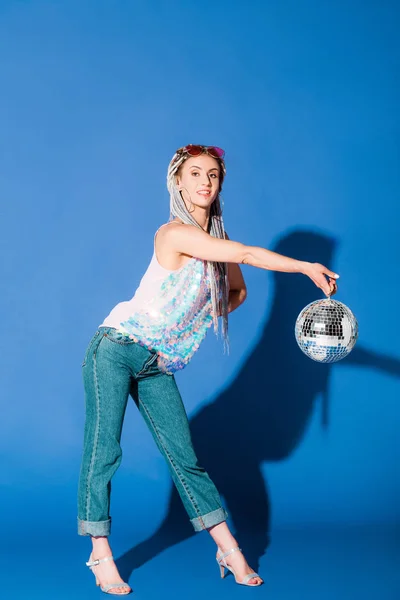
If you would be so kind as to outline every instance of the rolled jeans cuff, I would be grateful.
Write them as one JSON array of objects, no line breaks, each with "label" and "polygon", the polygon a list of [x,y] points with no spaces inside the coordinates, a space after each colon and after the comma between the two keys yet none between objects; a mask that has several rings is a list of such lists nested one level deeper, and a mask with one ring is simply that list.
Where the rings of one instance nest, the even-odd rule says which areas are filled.
[{"label": "rolled jeans cuff", "polygon": [[82,520],[78,518],[78,535],[104,536],[109,536],[111,532],[111,516],[108,520],[102,521],[88,521]]},{"label": "rolled jeans cuff", "polygon": [[195,531],[201,531],[226,520],[229,516],[226,510],[222,507],[205,514],[199,517],[194,518],[190,520],[193,526]]}]

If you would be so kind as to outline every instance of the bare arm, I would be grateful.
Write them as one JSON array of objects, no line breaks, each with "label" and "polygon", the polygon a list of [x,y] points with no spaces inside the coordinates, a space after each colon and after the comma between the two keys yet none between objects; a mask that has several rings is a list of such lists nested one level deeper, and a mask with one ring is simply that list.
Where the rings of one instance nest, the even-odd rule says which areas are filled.
[{"label": "bare arm", "polygon": [[[242,304],[245,300],[247,296],[247,291],[246,287],[241,289],[229,289],[228,308],[228,313],[232,312]],[[228,263],[228,273],[229,271],[229,267],[234,263]],[[219,316],[222,314],[220,310]]]},{"label": "bare arm", "polygon": [[[244,302],[247,296],[247,289],[242,272],[238,263],[227,263],[229,287],[228,313],[232,312]],[[225,233],[225,239],[230,239],[226,231]]]},{"label": "bare arm", "polygon": [[[228,239],[221,239],[212,237],[206,232],[192,225],[180,224],[164,228],[164,232],[168,245],[178,253],[189,255],[205,260],[249,265],[267,270],[294,273],[301,273],[310,277],[318,287],[322,289],[326,295],[331,295],[336,292],[336,284],[335,279],[339,277],[324,265],[297,260],[257,246],[250,246]],[[325,274],[330,277],[328,282]]]}]

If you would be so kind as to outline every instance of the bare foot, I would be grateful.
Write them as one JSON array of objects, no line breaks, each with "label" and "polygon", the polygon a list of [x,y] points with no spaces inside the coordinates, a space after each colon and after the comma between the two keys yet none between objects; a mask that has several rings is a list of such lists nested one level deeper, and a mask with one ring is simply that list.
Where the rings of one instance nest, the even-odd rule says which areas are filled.
[{"label": "bare foot", "polygon": [[[237,579],[239,583],[243,580],[246,575],[254,572],[254,570],[250,568],[242,552],[240,551],[234,551],[223,559],[226,563],[234,569],[236,573]],[[256,576],[249,579],[247,583],[251,585],[261,585],[264,581],[261,577]],[[222,553],[227,552],[232,546],[229,548],[219,547]],[[217,559],[218,557],[218,551],[217,553]],[[222,560],[220,564],[223,564]]]}]

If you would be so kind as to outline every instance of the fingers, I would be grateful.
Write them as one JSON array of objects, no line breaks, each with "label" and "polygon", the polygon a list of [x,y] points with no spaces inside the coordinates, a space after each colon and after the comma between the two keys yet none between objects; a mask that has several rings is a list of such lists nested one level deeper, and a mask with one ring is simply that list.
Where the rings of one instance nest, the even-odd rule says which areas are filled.
[{"label": "fingers", "polygon": [[340,276],[334,272],[330,270],[325,267],[325,271],[324,269],[325,274],[334,279],[338,279]]},{"label": "fingers", "polygon": [[339,275],[324,266],[323,269],[323,273],[327,275],[328,275],[329,278],[328,285],[325,284],[323,288],[324,293],[328,296],[334,295],[335,294],[337,290],[337,286],[336,281],[339,277]]},{"label": "fingers", "polygon": [[337,285],[335,280],[330,279],[329,282],[329,294],[327,294],[331,296],[334,295],[337,291]]},{"label": "fingers", "polygon": [[337,291],[337,286],[336,281],[331,278],[330,278],[328,282],[324,277],[324,280],[323,284],[319,284],[319,286],[325,294],[328,297],[334,295]]},{"label": "fingers", "polygon": [[[336,281],[339,277],[339,275],[322,265],[318,263],[314,263],[311,273],[308,273],[311,278],[317,286],[324,292],[327,297],[334,295],[337,291],[337,285]],[[329,278],[327,281],[326,274]]]}]

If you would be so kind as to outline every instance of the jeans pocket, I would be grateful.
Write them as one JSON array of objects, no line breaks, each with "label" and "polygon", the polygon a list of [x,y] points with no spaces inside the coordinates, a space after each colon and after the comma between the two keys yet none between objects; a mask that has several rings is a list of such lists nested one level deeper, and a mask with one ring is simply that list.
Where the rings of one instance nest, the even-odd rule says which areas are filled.
[{"label": "jeans pocket", "polygon": [[83,361],[81,366],[84,367],[86,364],[88,357],[90,351],[95,341],[100,334],[100,332],[101,331],[97,330],[90,341],[86,350]]},{"label": "jeans pocket", "polygon": [[133,339],[129,337],[129,335],[116,329],[110,329],[104,333],[104,336],[112,342],[121,345],[125,346],[137,343]]}]

